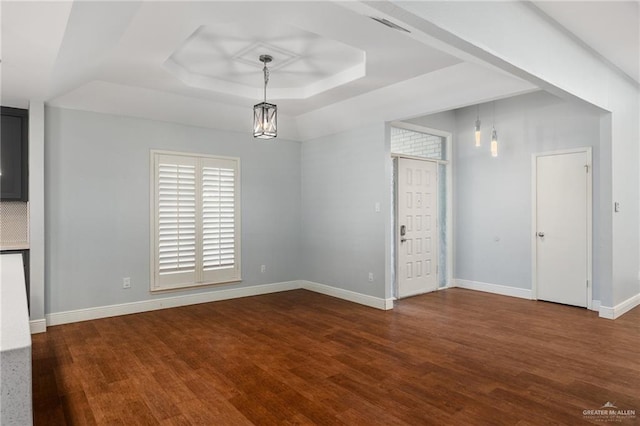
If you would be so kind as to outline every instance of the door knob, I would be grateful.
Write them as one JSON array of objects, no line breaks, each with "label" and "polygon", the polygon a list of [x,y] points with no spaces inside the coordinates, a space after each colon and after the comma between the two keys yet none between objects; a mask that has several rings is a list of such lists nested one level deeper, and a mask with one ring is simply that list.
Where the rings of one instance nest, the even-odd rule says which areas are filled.
[{"label": "door knob", "polygon": [[537,235],[542,238],[546,235],[545,234],[544,232],[538,232],[538,233]]}]

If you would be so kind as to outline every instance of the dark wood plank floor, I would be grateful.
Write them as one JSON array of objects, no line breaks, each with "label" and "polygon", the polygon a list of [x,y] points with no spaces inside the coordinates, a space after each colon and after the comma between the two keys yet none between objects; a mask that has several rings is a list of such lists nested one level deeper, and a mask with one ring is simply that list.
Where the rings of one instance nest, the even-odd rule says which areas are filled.
[{"label": "dark wood plank floor", "polygon": [[[451,289],[400,301],[394,310],[385,312],[302,290],[51,327],[46,334],[33,335],[34,415],[36,425],[141,425],[342,424],[529,425],[597,423],[599,419],[584,415],[584,410],[600,409],[608,401],[625,410],[635,410],[640,418],[640,307],[614,321],[599,319],[595,312],[548,303],[523,300],[459,289]],[[638,419],[623,418],[623,424],[638,424]]]}]

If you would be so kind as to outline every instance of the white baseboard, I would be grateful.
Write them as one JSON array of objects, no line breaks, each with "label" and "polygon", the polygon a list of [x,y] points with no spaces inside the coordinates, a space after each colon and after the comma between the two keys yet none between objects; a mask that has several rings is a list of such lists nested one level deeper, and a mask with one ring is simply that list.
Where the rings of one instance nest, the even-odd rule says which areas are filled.
[{"label": "white baseboard", "polygon": [[[532,290],[507,286],[457,279],[454,282],[456,287],[516,297],[528,299],[532,299]],[[609,319],[615,319],[634,308],[640,305],[640,293],[613,307],[602,306],[600,300],[592,300],[592,305],[591,310],[599,312],[599,317]]]},{"label": "white baseboard", "polygon": [[307,281],[301,281],[301,288],[319,293],[338,298],[375,308],[383,310],[388,310],[393,309],[393,298],[384,299],[339,288],[313,282]]},{"label": "white baseboard", "polygon": [[46,330],[47,324],[46,319],[42,319],[38,320],[31,320],[30,323],[30,333],[33,334],[41,333],[46,332]]},{"label": "white baseboard", "polygon": [[299,289],[303,288],[308,290],[383,310],[393,309],[393,299],[384,299],[308,281],[291,281],[285,282],[230,289],[221,290],[197,294],[167,297],[135,302],[53,313],[46,315],[46,320],[32,321],[31,333],[46,331],[46,327],[50,326],[137,313],[196,304],[239,298]]},{"label": "white baseboard", "polygon": [[636,295],[632,297],[613,307],[599,306],[599,317],[609,319],[614,319],[618,318],[627,312],[636,307],[640,305],[640,294],[636,294]]},{"label": "white baseboard", "polygon": [[83,321],[137,313],[162,309],[210,302],[266,294],[297,289],[301,287],[299,281],[285,282],[214,291],[190,295],[175,296],[121,304],[54,313],[46,315],[46,324],[50,326]]},{"label": "white baseboard", "polygon": [[459,279],[454,279],[454,286],[456,287],[491,293],[527,299],[532,299],[532,291],[529,289],[486,283]]},{"label": "white baseboard", "polygon": [[[375,308],[383,310],[393,309],[394,298],[381,298],[309,281],[299,280],[293,281],[222,290],[191,295],[175,296],[135,302],[47,314],[45,319],[30,321],[30,328],[31,334],[46,332],[46,327],[63,324],[156,310],[224,300],[279,292],[300,289],[304,289]],[[531,290],[507,286],[479,282],[459,279],[455,279],[450,287],[456,287],[527,299],[533,298]],[[603,318],[614,319],[619,317],[640,304],[640,293],[613,307],[602,306],[598,300],[593,301],[592,310],[599,311],[599,316]]]}]

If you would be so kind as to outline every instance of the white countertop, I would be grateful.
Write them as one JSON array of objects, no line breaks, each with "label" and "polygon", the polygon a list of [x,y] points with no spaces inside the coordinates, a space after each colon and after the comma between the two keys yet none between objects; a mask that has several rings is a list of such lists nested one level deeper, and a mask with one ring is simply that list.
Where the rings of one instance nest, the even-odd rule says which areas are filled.
[{"label": "white countertop", "polygon": [[30,332],[23,262],[22,254],[18,253],[0,254],[0,352],[3,352],[31,346],[31,337]]}]

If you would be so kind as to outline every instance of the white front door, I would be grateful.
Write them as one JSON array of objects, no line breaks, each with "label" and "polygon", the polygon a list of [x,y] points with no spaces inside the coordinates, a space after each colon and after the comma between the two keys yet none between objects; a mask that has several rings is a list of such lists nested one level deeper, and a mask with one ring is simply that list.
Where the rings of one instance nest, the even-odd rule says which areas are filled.
[{"label": "white front door", "polygon": [[590,151],[584,151],[535,156],[535,227],[535,283],[538,299],[583,307],[588,307],[588,281],[590,277],[590,264],[591,188]]},{"label": "white front door", "polygon": [[437,274],[437,255],[438,243],[437,220],[437,162],[398,158],[397,218],[397,267],[398,297],[405,297],[436,290],[438,285]]}]

